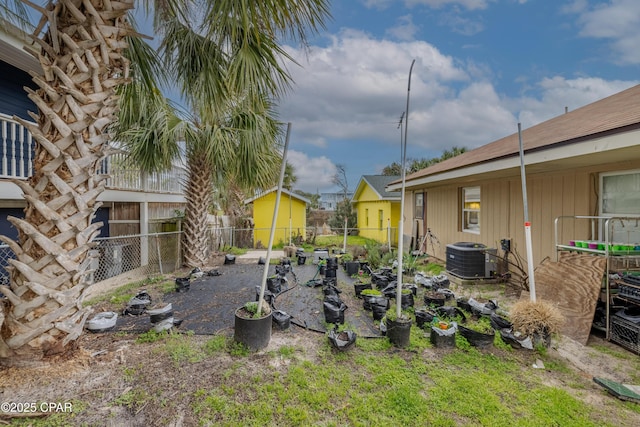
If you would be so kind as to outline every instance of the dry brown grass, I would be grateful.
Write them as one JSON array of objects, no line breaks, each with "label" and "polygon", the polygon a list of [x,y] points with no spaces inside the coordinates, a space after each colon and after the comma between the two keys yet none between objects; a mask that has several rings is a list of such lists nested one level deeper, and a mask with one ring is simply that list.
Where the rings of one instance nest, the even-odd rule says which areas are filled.
[{"label": "dry brown grass", "polygon": [[539,300],[535,302],[528,300],[521,300],[513,304],[509,312],[509,317],[513,324],[515,330],[519,331],[526,335],[530,336],[536,333],[547,333],[551,334],[558,333],[565,320],[564,317],[556,307],[547,302]]}]

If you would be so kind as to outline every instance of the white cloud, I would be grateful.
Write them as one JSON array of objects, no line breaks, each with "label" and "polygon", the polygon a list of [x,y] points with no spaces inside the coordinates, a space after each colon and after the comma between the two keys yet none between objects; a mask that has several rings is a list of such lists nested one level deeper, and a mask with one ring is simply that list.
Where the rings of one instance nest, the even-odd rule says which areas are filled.
[{"label": "white cloud", "polygon": [[409,7],[420,5],[425,5],[434,8],[441,8],[449,5],[456,6],[460,6],[465,8],[469,10],[486,9],[488,7],[488,3],[497,1],[495,0],[405,0],[405,4]]},{"label": "white cloud", "polygon": [[412,15],[406,15],[398,18],[397,23],[395,26],[386,30],[386,33],[392,37],[398,40],[407,41],[413,40],[420,28],[413,23]]},{"label": "white cloud", "polygon": [[[280,104],[280,118],[293,122],[297,153],[292,154],[301,187],[307,191],[332,187],[331,178],[335,172],[335,163],[344,163],[352,167],[348,170],[356,175],[378,172],[380,165],[388,165],[397,159],[395,150],[399,142],[398,119],[406,107],[408,74],[412,59],[417,59],[412,73],[408,138],[408,153],[412,158],[433,157],[453,146],[462,146],[471,149],[516,132],[518,122],[529,127],[563,113],[565,105],[572,110],[625,89],[637,83],[630,81],[609,81],[599,78],[551,76],[527,85],[527,93],[508,95],[498,92],[491,79],[497,78],[487,64],[471,60],[461,61],[443,54],[432,45],[424,41],[400,42],[374,39],[366,33],[348,30],[333,36],[328,46],[312,48],[308,55],[289,47],[288,52],[304,66],[291,69],[295,85],[291,94]],[[303,152],[318,152],[318,148],[326,150],[318,154],[323,157],[307,157]]]},{"label": "white cloud", "polygon": [[428,104],[450,91],[442,82],[454,83],[467,80],[468,76],[451,58],[442,54],[430,44],[421,41],[397,43],[386,40],[376,40],[361,32],[347,31],[333,38],[330,46],[312,49],[306,57],[303,52],[293,49],[288,50],[304,67],[291,69],[295,85],[293,91],[281,104],[280,116],[283,120],[295,122],[299,142],[316,145],[318,140],[331,139],[384,141],[396,135],[396,124],[401,112],[405,109],[408,73],[412,59],[416,59],[412,82],[416,105]]},{"label": "white cloud", "polygon": [[[485,9],[488,7],[488,3],[494,2],[497,0],[401,0],[360,0],[366,7],[372,9],[384,10],[391,6],[395,2],[402,2],[405,6],[410,8],[415,6],[422,5],[437,9],[447,6],[460,6],[469,10]],[[525,3],[527,0],[519,0],[519,3]]]},{"label": "white cloud", "polygon": [[534,97],[524,97],[510,101],[508,106],[512,109],[519,112],[519,119],[526,128],[564,113],[566,108],[571,111],[624,90],[632,86],[638,82],[617,80],[609,81],[599,78],[585,78],[567,79],[557,76],[544,79],[538,83],[538,88],[541,92],[540,96]]},{"label": "white cloud", "polygon": [[324,156],[311,158],[305,153],[294,150],[289,150],[287,154],[287,161],[293,166],[295,175],[297,179],[294,187],[303,191],[312,193],[333,187],[332,179],[337,170],[335,165],[331,160]]},{"label": "white cloud", "polygon": [[581,27],[579,35],[585,37],[609,40],[612,52],[617,62],[625,64],[640,64],[640,52],[637,48],[640,44],[640,4],[637,0],[612,0],[606,4],[601,3],[592,7],[582,0],[578,0],[563,9],[566,13],[578,13],[578,23]]}]

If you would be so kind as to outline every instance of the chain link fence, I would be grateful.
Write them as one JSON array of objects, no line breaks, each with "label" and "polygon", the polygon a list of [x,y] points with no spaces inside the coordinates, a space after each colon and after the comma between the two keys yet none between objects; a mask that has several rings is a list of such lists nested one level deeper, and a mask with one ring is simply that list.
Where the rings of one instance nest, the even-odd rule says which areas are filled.
[{"label": "chain link fence", "polygon": [[0,244],[0,284],[7,285],[9,284],[9,274],[5,267],[9,265],[8,260],[16,258],[14,252],[10,249],[8,245],[4,244]]},{"label": "chain link fence", "polygon": [[[182,263],[181,232],[168,232],[151,234],[101,238],[95,240],[96,246],[90,253],[92,260],[92,282],[96,283],[135,270],[141,275],[168,274],[180,269]],[[267,247],[270,229],[216,227],[210,229],[209,249],[211,254],[232,246],[243,248]],[[273,244],[288,244],[290,235],[292,243],[299,245],[305,242],[311,243],[314,236],[327,235],[344,236],[344,229],[322,230],[323,234],[319,234],[320,230],[309,228],[305,237],[295,230],[287,228],[277,228]],[[387,245],[390,237],[392,246],[396,247],[397,229],[362,229],[352,228],[347,230],[348,235],[359,235],[372,238]],[[3,243],[0,247],[0,283],[9,284],[9,275],[7,269],[9,259],[15,258],[13,251]],[[380,235],[369,236],[374,232]]]},{"label": "chain link fence", "polygon": [[[171,273],[179,269],[182,263],[181,238],[181,232],[171,232],[143,235],[137,235],[95,239],[96,247],[89,252],[92,262],[91,268],[93,272],[90,280],[95,283],[135,270],[144,275],[164,274]],[[8,260],[16,257],[13,252],[7,245],[2,244],[0,248],[0,283],[9,284],[9,274],[6,268],[9,264]]]},{"label": "chain link fence", "polygon": [[[219,251],[231,246],[245,249],[256,248],[265,248],[268,244],[270,228],[250,228],[221,227],[210,229],[210,251]],[[287,245],[291,243],[297,246],[313,242],[314,237],[327,236],[344,236],[344,228],[332,229],[328,227],[306,227],[306,232],[295,228],[281,227],[275,229],[273,245]],[[347,235],[352,236],[359,235],[379,242],[384,245],[391,244],[392,247],[396,247],[398,237],[397,228],[347,228]]]},{"label": "chain link fence", "polygon": [[149,275],[170,273],[180,268],[182,260],[181,245],[181,232],[172,232],[141,235],[135,235],[95,239],[97,246],[93,249],[94,265],[93,282],[96,283],[124,273],[139,269],[141,274]]}]

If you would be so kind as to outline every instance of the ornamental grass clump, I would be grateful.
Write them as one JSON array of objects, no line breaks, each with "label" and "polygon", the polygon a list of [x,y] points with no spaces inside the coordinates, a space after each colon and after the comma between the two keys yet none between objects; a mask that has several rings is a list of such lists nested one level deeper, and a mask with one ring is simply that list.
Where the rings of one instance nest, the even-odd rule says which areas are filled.
[{"label": "ornamental grass clump", "polygon": [[526,336],[541,335],[548,335],[558,333],[565,320],[564,317],[556,307],[545,301],[537,301],[523,300],[515,303],[509,312],[509,317],[513,324],[513,328]]}]

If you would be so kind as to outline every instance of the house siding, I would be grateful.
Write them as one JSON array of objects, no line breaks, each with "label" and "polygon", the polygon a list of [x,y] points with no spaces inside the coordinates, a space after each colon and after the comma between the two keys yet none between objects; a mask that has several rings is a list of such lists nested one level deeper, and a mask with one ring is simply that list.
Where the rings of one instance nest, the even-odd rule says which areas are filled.
[{"label": "house siding", "polygon": [[[290,215],[289,202],[291,199],[291,225],[293,239],[299,234],[306,239],[306,203],[294,197],[290,199],[288,195],[282,193],[276,223],[276,229],[274,235],[274,244],[284,243],[288,245],[289,239],[289,219]],[[268,245],[276,199],[276,192],[272,192],[253,201],[254,235],[254,247],[258,247],[258,242],[263,248]]]},{"label": "house siding", "polygon": [[[368,185],[365,185],[361,192],[356,195],[358,199],[354,202],[357,215],[357,224],[360,236],[372,239],[382,243],[389,243],[388,226],[390,221],[392,230],[397,230],[400,214],[400,203],[387,200],[381,200],[379,195]],[[379,230],[379,211],[383,210],[383,227]],[[391,244],[397,244],[397,233],[392,231]],[[366,214],[368,208],[369,219],[368,226],[366,220]]]},{"label": "house siding", "polygon": [[0,76],[3,76],[0,80],[0,112],[11,117],[15,115],[26,120],[32,121],[33,119],[29,117],[28,111],[37,112],[35,104],[28,98],[24,89],[25,86],[35,88],[35,84],[31,80],[29,74],[4,62],[0,61]]},{"label": "house siding", "polygon": [[[441,243],[432,249],[428,244],[427,252],[441,259],[446,259],[446,245],[457,242],[483,243],[489,247],[500,248],[500,239],[512,239],[512,250],[526,260],[522,188],[519,171],[514,170],[511,176],[466,181],[462,183],[422,188],[416,191],[426,191],[427,226]],[[555,259],[555,244],[554,221],[558,216],[598,215],[598,178],[600,173],[636,169],[640,167],[640,158],[626,162],[607,164],[527,175],[527,188],[529,215],[531,226],[534,265],[538,265],[546,256]],[[467,186],[481,186],[481,203],[480,234],[461,232],[459,190]],[[560,223],[559,234],[563,240],[597,238],[592,235],[588,221],[567,221]],[[405,233],[411,231],[405,226]]]}]

